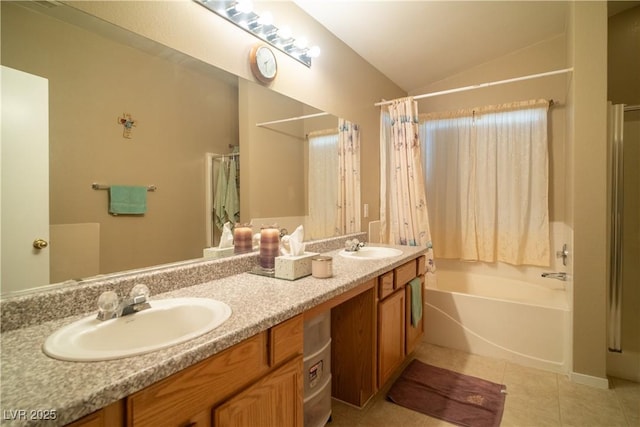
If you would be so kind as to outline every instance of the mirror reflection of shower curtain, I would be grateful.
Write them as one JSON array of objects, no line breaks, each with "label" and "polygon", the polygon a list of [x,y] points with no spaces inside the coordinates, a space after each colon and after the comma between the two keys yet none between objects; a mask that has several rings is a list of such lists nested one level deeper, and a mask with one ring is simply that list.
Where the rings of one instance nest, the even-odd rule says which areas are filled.
[{"label": "mirror reflection of shower curtain", "polygon": [[347,234],[361,231],[360,204],[361,204],[360,185],[360,129],[358,125],[339,117],[338,136],[338,148],[339,180],[337,200],[337,209],[335,229],[337,234]]},{"label": "mirror reflection of shower curtain", "polygon": [[608,330],[608,345],[609,351],[622,352],[621,333],[622,314],[623,258],[623,238],[624,178],[623,174],[624,170],[623,164],[624,158],[624,104],[613,105],[609,102],[608,113],[608,135],[610,170],[611,212],[611,257],[609,285]]},{"label": "mirror reflection of shower curtain", "polygon": [[337,215],[337,210],[339,166],[338,155],[338,129],[330,129],[330,130],[311,132],[308,136],[308,215],[305,233],[305,238],[315,239],[333,236],[335,232],[335,227]]}]

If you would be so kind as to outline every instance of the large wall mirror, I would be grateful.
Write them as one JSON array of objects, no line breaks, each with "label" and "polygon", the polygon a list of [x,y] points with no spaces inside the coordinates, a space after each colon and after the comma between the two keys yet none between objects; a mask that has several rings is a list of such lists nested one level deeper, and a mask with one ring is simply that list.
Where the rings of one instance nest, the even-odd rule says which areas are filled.
[{"label": "large wall mirror", "polygon": [[[48,82],[49,110],[49,202],[51,283],[200,258],[205,247],[216,243],[219,232],[211,223],[212,175],[229,154],[239,152],[238,170],[240,222],[260,221],[286,217],[303,218],[307,213],[307,135],[338,127],[338,118],[300,103],[252,82],[243,80],[177,52],[61,5],[51,7],[42,2],[2,2],[1,6],[2,65],[46,78]],[[147,212],[143,215],[112,215],[108,214],[109,192],[91,187],[95,183],[105,187],[111,185],[154,186],[156,190],[147,194]],[[9,288],[2,283],[2,294],[22,288],[42,286],[49,283],[20,283]],[[306,115],[315,117],[260,126],[255,124]],[[11,226],[3,223],[3,231]]]}]

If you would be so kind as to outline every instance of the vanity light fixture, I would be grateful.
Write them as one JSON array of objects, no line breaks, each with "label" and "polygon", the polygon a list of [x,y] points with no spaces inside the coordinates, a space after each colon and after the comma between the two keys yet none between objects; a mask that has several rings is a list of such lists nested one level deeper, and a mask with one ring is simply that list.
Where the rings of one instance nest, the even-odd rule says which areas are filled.
[{"label": "vanity light fixture", "polygon": [[255,36],[305,65],[311,68],[311,59],[320,56],[320,49],[317,45],[309,47],[306,38],[302,37],[294,38],[289,27],[285,26],[278,28],[273,23],[273,17],[269,12],[257,13],[253,8],[253,2],[249,0],[223,1],[214,0],[193,0],[209,10]]}]

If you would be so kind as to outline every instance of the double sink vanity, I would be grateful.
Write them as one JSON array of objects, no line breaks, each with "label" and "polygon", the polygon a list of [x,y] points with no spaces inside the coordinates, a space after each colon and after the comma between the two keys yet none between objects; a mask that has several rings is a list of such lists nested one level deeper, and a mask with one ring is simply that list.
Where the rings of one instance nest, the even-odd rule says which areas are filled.
[{"label": "double sink vanity", "polygon": [[[226,260],[202,261],[92,284],[81,284],[44,293],[2,301],[2,423],[9,425],[47,425],[102,426],[147,425],[204,426],[258,425],[303,426],[303,361],[304,321],[331,310],[331,355],[332,397],[362,407],[390,378],[413,349],[423,331],[422,323],[411,325],[411,290],[407,284],[418,276],[424,280],[426,248],[382,245],[364,246],[362,253],[342,254],[343,238],[324,241],[309,249],[333,257],[333,277],[321,280],[310,276],[293,281],[270,278],[249,273],[257,255],[248,254]],[[143,283],[151,289],[150,309],[127,316],[101,322],[95,320],[96,295],[109,288],[123,295],[136,283]],[[89,339],[80,338],[89,329],[94,335]]]}]

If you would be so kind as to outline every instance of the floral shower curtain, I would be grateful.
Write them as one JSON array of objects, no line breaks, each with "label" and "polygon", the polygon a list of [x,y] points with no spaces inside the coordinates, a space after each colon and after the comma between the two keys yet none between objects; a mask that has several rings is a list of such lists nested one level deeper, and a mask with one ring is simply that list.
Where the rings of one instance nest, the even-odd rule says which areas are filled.
[{"label": "floral shower curtain", "polygon": [[516,103],[443,113],[434,113],[421,116],[420,136],[424,150],[424,161],[434,243],[438,249],[438,257],[490,262],[501,261],[516,265],[528,265],[549,266],[550,260],[548,201],[548,185],[547,120],[548,100],[533,100]]},{"label": "floral shower curtain", "polygon": [[429,268],[433,271],[433,254],[431,248],[431,240],[421,157],[421,150],[418,135],[418,121],[417,104],[411,97],[396,100],[386,108],[382,108],[381,114],[380,145],[381,177],[381,209],[380,213],[381,225],[381,242],[413,246],[424,246],[430,249],[427,256]]},{"label": "floral shower curtain", "polygon": [[308,156],[309,160],[308,173],[308,190],[309,216],[306,224],[305,237],[314,239],[334,236],[337,218],[338,182],[339,159],[338,152],[338,133],[335,128],[325,131],[311,132],[308,136],[309,151]]},{"label": "floral shower curtain", "polygon": [[361,231],[360,208],[360,134],[359,126],[346,120],[339,118],[338,137],[338,163],[339,167],[338,174],[339,184],[338,188],[336,221],[335,222],[336,234],[341,234],[357,232]]}]

